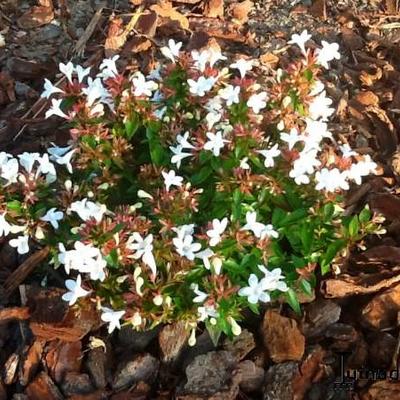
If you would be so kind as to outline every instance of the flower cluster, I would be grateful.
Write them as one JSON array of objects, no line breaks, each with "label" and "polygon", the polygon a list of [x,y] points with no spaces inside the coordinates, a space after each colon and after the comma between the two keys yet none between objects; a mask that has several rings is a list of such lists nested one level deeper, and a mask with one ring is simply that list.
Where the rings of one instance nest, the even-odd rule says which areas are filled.
[{"label": "flower cluster", "polygon": [[146,74],[140,71],[129,74],[118,69],[118,56],[103,60],[96,74],[87,67],[59,64],[66,83],[58,88],[46,79],[42,96],[52,101],[45,118],[60,117],[70,127],[71,139],[64,147],[53,145],[44,153],[24,153],[16,156],[0,152],[0,172],[2,193],[0,199],[0,235],[9,237],[9,243],[22,255],[33,247],[47,244],[51,249],[52,264],[65,270],[67,292],[62,297],[71,305],[89,298],[97,304],[103,321],[109,323],[109,332],[121,327],[121,321],[138,329],[147,329],[160,323],[184,320],[192,331],[191,344],[199,323],[204,323],[210,331],[231,335],[240,333],[241,311],[247,307],[257,313],[261,304],[283,297],[298,311],[297,292],[311,293],[318,265],[324,274],[337,257],[361,242],[366,235],[379,232],[378,219],[366,209],[352,217],[345,216],[340,206],[343,192],[377,169],[370,157],[358,154],[346,143],[337,145],[328,128],[328,121],[335,111],[320,78],[321,70],[340,57],[337,44],[322,43],[319,49],[305,48],[310,34],[293,35],[290,43],[300,47],[301,56],[267,74],[255,60],[241,58],[229,61],[216,47],[189,53],[182,51],[182,44],[171,40],[160,51],[168,62]]}]

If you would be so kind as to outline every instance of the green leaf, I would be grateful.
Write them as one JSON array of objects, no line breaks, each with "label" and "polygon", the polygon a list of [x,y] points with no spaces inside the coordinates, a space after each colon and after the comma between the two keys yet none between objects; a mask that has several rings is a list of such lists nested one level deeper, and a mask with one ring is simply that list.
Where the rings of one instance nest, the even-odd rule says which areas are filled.
[{"label": "green leaf", "polygon": [[124,123],[125,130],[127,139],[130,140],[134,135],[139,127],[139,123],[138,118],[135,114],[132,120],[129,120]]},{"label": "green leaf", "polygon": [[323,213],[324,221],[326,222],[331,221],[332,218],[334,214],[334,205],[331,203],[329,203],[325,205],[323,209]]},{"label": "green leaf", "polygon": [[321,271],[323,275],[330,271],[330,264],[340,250],[346,245],[346,241],[342,239],[339,239],[330,244],[327,249],[324,255],[322,256],[322,260],[320,264],[321,267]]},{"label": "green leaf", "polygon": [[359,222],[358,217],[356,214],[351,220],[348,229],[350,237],[354,238],[355,237],[358,235],[359,229]]},{"label": "green leaf", "polygon": [[309,254],[311,250],[311,246],[313,242],[314,236],[314,232],[313,225],[310,223],[304,223],[301,227],[300,233],[300,237],[302,244],[303,247],[303,251],[305,255]]},{"label": "green leaf", "polygon": [[166,152],[164,148],[162,147],[158,133],[159,132],[151,127],[146,128],[146,138],[147,136],[149,146],[151,159],[153,163],[157,166],[165,165],[168,161],[168,157]]},{"label": "green leaf", "polygon": [[222,331],[218,326],[214,325],[213,325],[208,322],[207,324],[206,322],[206,328],[215,347],[219,346],[218,345],[219,339],[222,333]]},{"label": "green leaf", "polygon": [[298,300],[297,295],[293,289],[292,288],[288,288],[290,289],[286,292],[286,295],[288,303],[293,310],[298,314],[301,315],[301,311],[300,304]]},{"label": "green leaf", "polygon": [[366,207],[360,212],[359,217],[359,222],[361,223],[365,223],[370,221],[371,217],[371,211]]},{"label": "green leaf", "polygon": [[205,165],[205,166],[201,168],[199,172],[196,174],[192,175],[191,179],[191,183],[194,185],[197,185],[204,182],[213,172],[212,168],[208,165]]},{"label": "green leaf", "polygon": [[300,286],[304,293],[311,297],[312,295],[313,297],[313,290],[312,286],[309,281],[308,281],[305,279],[301,279],[300,282]]},{"label": "green leaf", "polygon": [[7,202],[7,209],[14,212],[19,213],[21,212],[21,202],[17,200],[15,200]]}]

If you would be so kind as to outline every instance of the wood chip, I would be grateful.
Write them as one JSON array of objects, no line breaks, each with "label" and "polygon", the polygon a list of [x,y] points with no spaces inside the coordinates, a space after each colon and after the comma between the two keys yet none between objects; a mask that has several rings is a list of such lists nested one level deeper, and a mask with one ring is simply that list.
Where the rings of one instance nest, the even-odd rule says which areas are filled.
[{"label": "wood chip", "polygon": [[264,317],[262,328],[263,341],[270,357],[274,362],[279,363],[286,361],[296,361],[301,359],[305,350],[305,338],[298,328],[296,321],[292,319],[287,318],[272,310],[267,310]]},{"label": "wood chip", "polygon": [[206,3],[204,10],[204,14],[206,17],[215,18],[223,18],[224,14],[224,0],[208,0]]},{"label": "wood chip", "polygon": [[36,28],[47,24],[51,22],[54,18],[54,13],[52,7],[38,6],[33,6],[29,11],[24,14],[19,18],[18,17],[17,23],[21,28],[26,30]]},{"label": "wood chip", "polygon": [[8,307],[10,308],[5,308],[0,310],[0,324],[7,322],[11,320],[25,320],[29,318],[30,316],[30,312],[28,307]]},{"label": "wood chip", "polygon": [[62,400],[65,398],[61,394],[59,390],[49,376],[45,372],[41,372],[29,385],[26,390],[26,394],[27,394],[30,400]]}]

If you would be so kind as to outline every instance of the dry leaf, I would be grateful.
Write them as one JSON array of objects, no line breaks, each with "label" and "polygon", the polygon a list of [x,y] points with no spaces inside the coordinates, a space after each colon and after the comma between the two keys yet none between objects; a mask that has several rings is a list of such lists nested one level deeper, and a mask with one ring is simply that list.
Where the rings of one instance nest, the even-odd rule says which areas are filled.
[{"label": "dry leaf", "polygon": [[51,22],[54,18],[54,13],[52,7],[37,6],[33,7],[19,18],[18,17],[17,24],[23,29],[30,29],[42,26],[47,24]]},{"label": "dry leaf", "polygon": [[224,0],[208,0],[205,6],[204,13],[205,17],[217,18],[221,17],[221,19],[224,15]]},{"label": "dry leaf", "polygon": [[160,0],[158,4],[154,5],[153,5],[149,8],[154,11],[160,16],[166,18],[168,18],[174,21],[177,21],[183,29],[189,29],[189,20],[182,14],[172,7],[172,3],[169,2],[165,0]]},{"label": "dry leaf", "polygon": [[371,91],[364,91],[360,92],[354,97],[357,101],[363,105],[368,106],[378,106],[379,102],[379,98]]},{"label": "dry leaf", "polygon": [[266,53],[260,56],[259,59],[262,65],[264,65],[274,68],[276,67],[279,61],[279,57],[278,56],[274,54],[269,52],[270,53]]},{"label": "dry leaf", "polygon": [[364,42],[361,36],[355,33],[354,30],[350,29],[346,27],[341,28],[342,33],[342,37],[343,41],[345,47],[352,51],[362,49],[364,46]]},{"label": "dry leaf", "polygon": [[138,19],[136,27],[137,31],[142,34],[146,36],[151,38],[155,36],[157,25],[158,20],[158,16],[156,12],[152,11],[150,11],[141,15]]},{"label": "dry leaf", "polygon": [[229,11],[233,18],[239,22],[239,23],[243,24],[247,22],[249,18],[248,16],[254,5],[254,3],[250,0],[245,0],[245,1],[238,3],[232,3],[229,7]]},{"label": "dry leaf", "polygon": [[286,361],[293,361],[300,360],[304,354],[305,346],[305,338],[298,328],[296,321],[292,319],[281,316],[280,314],[272,310],[268,310],[264,317],[262,330],[264,343],[268,351],[269,356],[274,362],[278,363]]},{"label": "dry leaf", "polygon": [[327,19],[326,2],[325,0],[313,0],[312,4],[310,8],[310,13],[315,17],[323,19],[321,20],[325,20]]}]

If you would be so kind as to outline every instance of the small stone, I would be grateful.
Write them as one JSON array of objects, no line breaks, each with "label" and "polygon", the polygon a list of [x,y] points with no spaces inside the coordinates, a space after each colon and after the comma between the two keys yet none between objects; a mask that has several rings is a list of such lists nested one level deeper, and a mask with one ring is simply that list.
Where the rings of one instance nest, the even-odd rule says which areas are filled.
[{"label": "small stone", "polygon": [[286,361],[296,361],[301,359],[304,353],[305,347],[305,338],[298,328],[295,320],[281,316],[280,314],[272,310],[267,310],[264,317],[262,331],[264,344],[268,351],[269,356],[274,362],[278,363]]},{"label": "small stone", "polygon": [[368,338],[367,342],[369,343],[368,350],[368,364],[374,368],[389,368],[391,364],[393,355],[395,352],[397,341],[395,337],[390,334],[386,332],[377,332],[371,334]]},{"label": "small stone", "polygon": [[371,329],[382,330],[382,329],[393,328],[397,323],[397,316],[400,309],[400,284],[384,292],[376,295],[362,310],[362,321],[363,325]]},{"label": "small stone", "polygon": [[179,357],[183,349],[186,344],[190,334],[190,332],[185,326],[185,322],[181,321],[176,323],[164,326],[160,332],[159,337],[159,344],[161,352],[162,361],[166,363],[172,363],[176,361]]},{"label": "small stone", "polygon": [[114,390],[120,390],[140,381],[143,381],[147,383],[154,381],[156,379],[159,366],[159,361],[154,357],[149,354],[145,353],[135,355],[131,360],[127,361],[121,362],[115,374],[112,386]]},{"label": "small stone", "polygon": [[54,383],[51,379],[45,372],[41,372],[29,385],[26,389],[26,394],[30,400],[63,400],[63,397],[58,389]]},{"label": "small stone", "polygon": [[95,390],[91,382],[89,375],[71,372],[67,373],[62,383],[61,388],[63,392],[66,396],[77,395],[82,395],[89,394]]},{"label": "small stone", "polygon": [[370,386],[365,394],[361,395],[361,400],[394,400],[400,398],[400,382],[397,381],[393,382],[385,380],[381,380],[374,383]]},{"label": "small stone", "polygon": [[302,326],[302,331],[307,338],[315,337],[322,334],[328,326],[338,321],[340,317],[341,313],[341,308],[338,304],[331,300],[319,299],[314,302],[310,304],[305,307],[305,311],[306,319]]},{"label": "small stone", "polygon": [[195,346],[185,348],[182,355],[181,360],[182,370],[185,370],[190,363],[198,356],[209,352],[215,350],[215,346],[211,339],[209,334],[207,330],[205,330],[196,338],[196,342]]},{"label": "small stone", "polygon": [[287,363],[282,363],[272,366],[266,373],[265,378],[264,395],[263,400],[294,400],[293,382],[294,378],[298,375],[299,371],[299,364],[296,362],[285,362]]},{"label": "small stone", "polygon": [[132,350],[135,352],[143,352],[153,339],[154,340],[157,336],[160,328],[156,328],[149,331],[142,332],[136,331],[129,326],[123,326],[118,332],[118,344],[125,350],[123,351]]},{"label": "small stone", "polygon": [[236,365],[235,357],[230,353],[226,351],[213,351],[206,354],[197,356],[189,366],[186,369],[187,382],[184,387],[184,391],[188,394],[211,395],[217,392],[227,390],[231,385],[232,372]]},{"label": "small stone", "polygon": [[231,352],[237,359],[239,361],[245,358],[256,346],[253,334],[247,330],[243,329],[239,336],[234,336],[232,340],[228,338],[225,339],[223,345],[224,350]]},{"label": "small stone", "polygon": [[249,360],[245,360],[240,363],[234,373],[234,378],[235,382],[239,385],[240,389],[246,393],[251,392],[259,391],[262,387],[264,380],[265,376],[265,372],[263,368],[258,367],[253,361]]},{"label": "small stone", "polygon": [[86,367],[91,378],[96,387],[100,389],[104,388],[107,384],[106,374],[107,356],[103,348],[97,347],[98,348],[91,349],[88,354],[86,362]]}]

